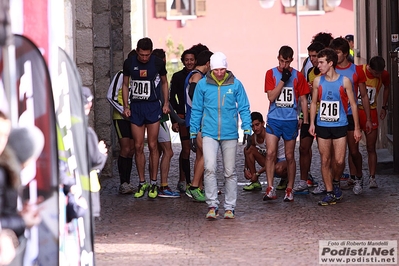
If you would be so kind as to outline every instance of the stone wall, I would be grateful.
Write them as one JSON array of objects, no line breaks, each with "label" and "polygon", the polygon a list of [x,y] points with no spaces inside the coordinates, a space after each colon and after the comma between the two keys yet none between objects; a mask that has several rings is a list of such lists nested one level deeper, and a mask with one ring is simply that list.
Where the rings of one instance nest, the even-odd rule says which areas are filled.
[{"label": "stone wall", "polygon": [[93,108],[89,118],[89,123],[95,130],[100,140],[104,140],[109,148],[109,155],[108,160],[102,172],[101,177],[108,177],[112,176],[112,158],[115,150],[118,146],[113,127],[112,120],[112,111],[110,105],[107,100],[106,96],[111,79],[118,70],[122,68],[124,58],[131,49],[130,34],[130,0],[97,0],[93,1],[81,0],[74,0],[72,12],[75,13],[74,19],[75,25],[74,48],[75,61],[81,76],[83,85],[91,88],[94,96]]}]

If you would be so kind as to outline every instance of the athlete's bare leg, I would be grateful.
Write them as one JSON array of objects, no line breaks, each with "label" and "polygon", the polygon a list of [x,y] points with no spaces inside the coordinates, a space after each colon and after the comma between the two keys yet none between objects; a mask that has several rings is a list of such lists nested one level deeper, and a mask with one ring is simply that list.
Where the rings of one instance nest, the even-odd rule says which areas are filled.
[{"label": "athlete's bare leg", "polygon": [[362,157],[359,151],[358,143],[355,142],[354,135],[354,131],[348,131],[347,133],[347,137],[348,149],[349,153],[348,158],[350,157],[350,159],[348,159],[349,169],[350,167],[350,173],[351,175],[355,174],[358,177],[362,177]]},{"label": "athlete's bare leg", "polygon": [[202,140],[202,136],[200,132],[199,132],[196,139],[197,141],[197,146],[196,157],[194,167],[194,176],[191,184],[192,184],[193,187],[202,187],[203,183],[204,164]]},{"label": "athlete's bare leg", "polygon": [[331,168],[332,145],[332,140],[330,139],[326,139],[318,138],[318,146],[320,154],[321,166],[322,177],[327,191],[332,191],[333,189],[333,184],[332,182],[333,178]]},{"label": "athlete's bare leg", "polygon": [[273,186],[274,175],[275,167],[276,154],[277,150],[278,142],[279,139],[274,135],[272,134],[266,133],[266,143],[267,151],[265,159],[265,163],[266,173],[268,185],[269,187]]},{"label": "athlete's bare leg", "polygon": [[369,175],[374,177],[376,172],[377,159],[376,148],[376,144],[378,133],[377,129],[373,129],[370,134],[366,134],[366,143],[367,147],[368,157]]},{"label": "athlete's bare leg", "polygon": [[294,180],[295,182],[296,164],[294,152],[295,148],[296,140],[294,139],[295,140],[290,140],[288,141],[284,140],[285,149],[285,153],[287,165],[287,171],[288,181],[287,188],[293,188]]}]

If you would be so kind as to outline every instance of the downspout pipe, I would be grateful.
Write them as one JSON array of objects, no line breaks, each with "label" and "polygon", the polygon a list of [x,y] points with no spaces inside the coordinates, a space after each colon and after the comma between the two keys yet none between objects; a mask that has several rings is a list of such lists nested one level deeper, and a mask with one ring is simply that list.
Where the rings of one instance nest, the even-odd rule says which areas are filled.
[{"label": "downspout pipe", "polygon": [[392,113],[393,154],[393,161],[394,173],[399,173],[399,104],[391,104],[399,102],[399,93],[398,89],[399,81],[398,65],[399,61],[399,53],[398,49],[399,43],[399,37],[398,0],[390,0],[391,30],[391,57],[396,57],[391,61],[393,65],[392,69],[395,70],[391,75],[391,92],[392,90],[390,109]]}]

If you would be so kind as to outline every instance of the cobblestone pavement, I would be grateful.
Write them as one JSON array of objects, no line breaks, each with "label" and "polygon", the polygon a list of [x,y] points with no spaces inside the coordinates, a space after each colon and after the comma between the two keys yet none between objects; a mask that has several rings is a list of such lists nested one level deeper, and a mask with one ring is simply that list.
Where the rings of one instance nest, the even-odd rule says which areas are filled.
[{"label": "cobblestone pavement", "polygon": [[[114,177],[102,180],[101,200],[102,204],[101,219],[96,221],[95,243],[96,265],[208,265],[318,265],[319,240],[399,240],[399,179],[397,175],[377,175],[379,189],[370,189],[366,185],[363,194],[355,196],[351,190],[344,190],[344,199],[335,205],[323,207],[316,205],[321,196],[310,195],[296,195],[293,203],[283,202],[284,192],[278,190],[278,199],[273,201],[261,201],[266,185],[261,192],[246,192],[241,189],[246,181],[243,176],[243,146],[239,145],[237,157],[237,170],[239,183],[236,219],[230,220],[218,219],[214,221],[208,221],[204,218],[207,211],[207,204],[195,202],[184,195],[178,199],[157,198],[153,200],[146,197],[136,199],[131,195],[118,195],[119,177],[115,166]],[[178,158],[181,144],[172,144],[175,154],[172,160],[169,183],[175,190],[178,179]],[[316,145],[314,143],[311,173],[316,179],[320,179],[320,162]],[[361,147],[363,158],[365,182],[368,180],[367,161],[365,147]],[[137,185],[138,179],[134,168],[132,172],[132,184]],[[221,173],[219,182],[222,192],[224,187]],[[219,197],[223,208],[224,193]],[[266,178],[264,174],[259,179],[264,182]],[[297,168],[299,157],[296,149]],[[300,178],[298,170],[296,181]]]}]

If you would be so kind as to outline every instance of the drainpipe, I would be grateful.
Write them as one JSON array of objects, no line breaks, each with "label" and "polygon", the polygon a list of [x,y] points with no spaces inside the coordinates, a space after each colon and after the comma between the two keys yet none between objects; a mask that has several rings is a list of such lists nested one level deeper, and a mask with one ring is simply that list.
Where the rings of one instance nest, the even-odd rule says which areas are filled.
[{"label": "drainpipe", "polygon": [[394,173],[399,173],[399,104],[392,104],[399,101],[399,90],[398,92],[399,78],[398,68],[399,60],[399,53],[398,49],[399,41],[399,35],[398,12],[398,0],[390,0],[391,22],[391,59],[392,67],[391,80],[391,101],[390,108],[392,119],[387,120],[392,122],[393,146],[393,161]]}]

